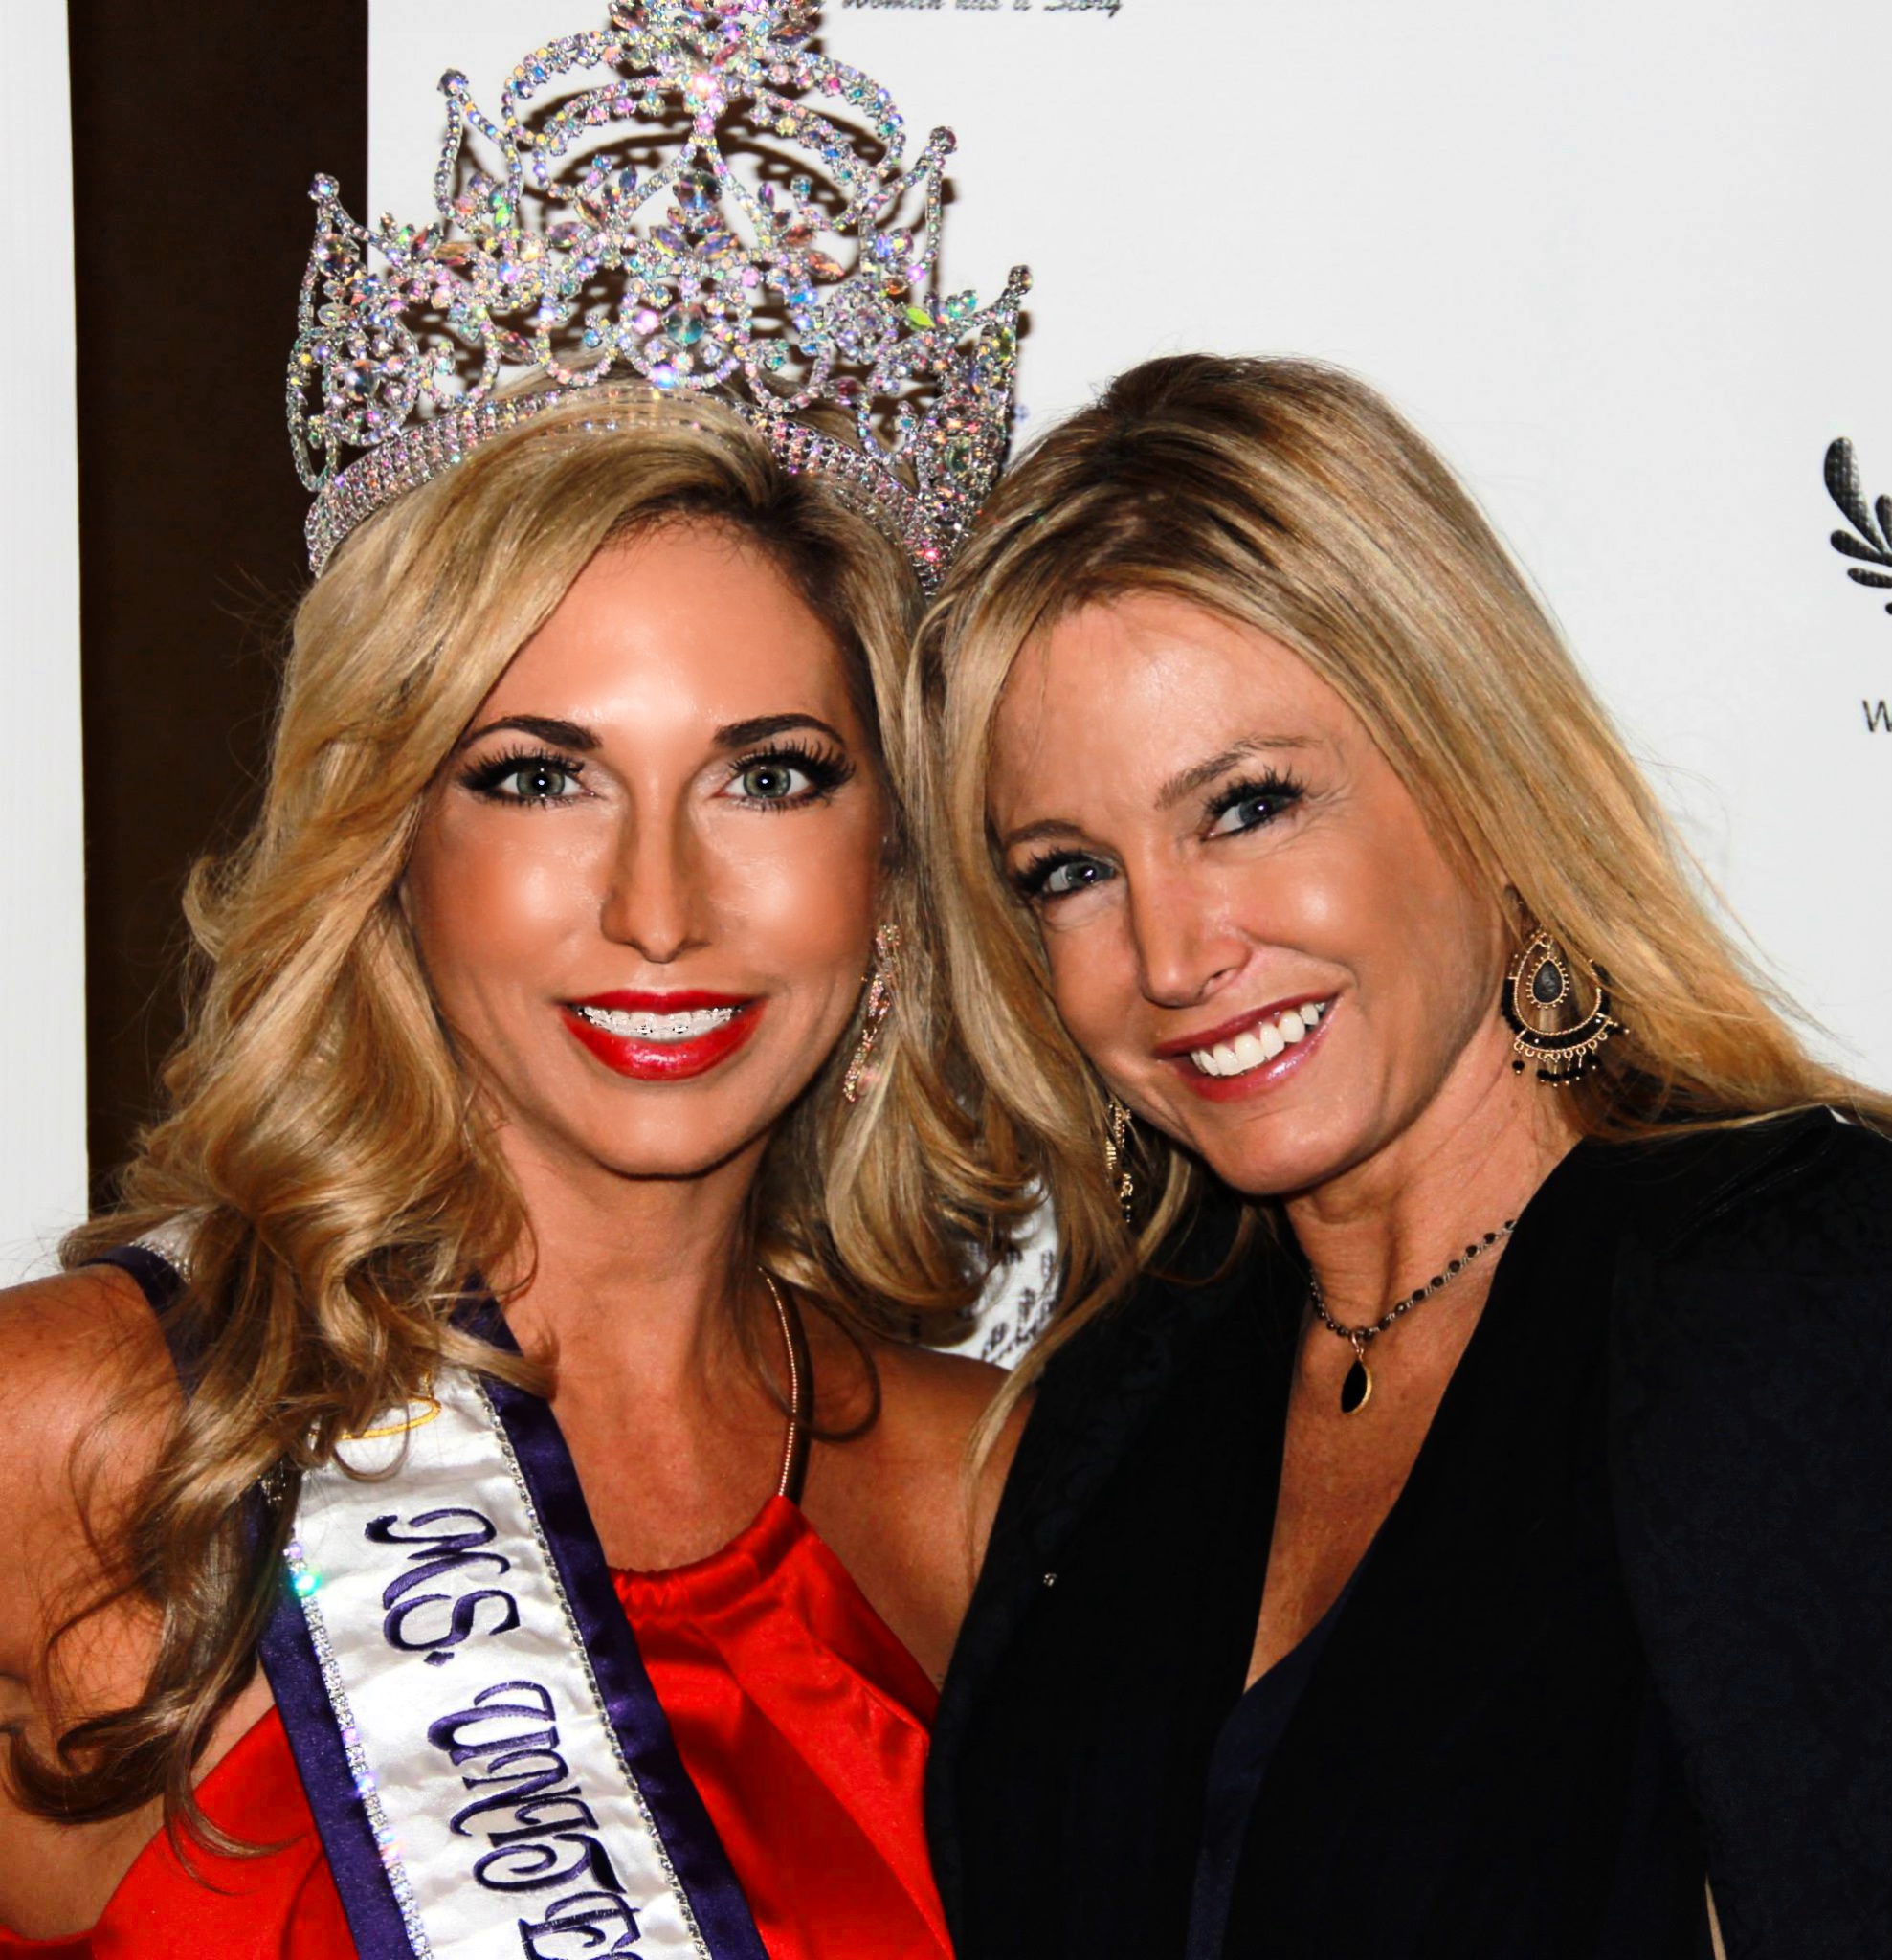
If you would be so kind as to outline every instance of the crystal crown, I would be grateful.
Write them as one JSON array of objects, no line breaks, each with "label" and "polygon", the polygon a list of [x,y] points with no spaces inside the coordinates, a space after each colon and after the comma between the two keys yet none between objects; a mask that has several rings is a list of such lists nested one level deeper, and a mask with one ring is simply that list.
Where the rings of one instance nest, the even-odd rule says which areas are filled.
[{"label": "crystal crown", "polygon": [[909,166],[902,119],[885,88],[813,48],[802,0],[612,0],[607,26],[543,44],[513,68],[494,117],[480,111],[462,74],[442,77],[451,122],[434,178],[435,218],[419,227],[383,216],[370,232],[346,215],[332,178],[316,178],[317,226],[288,372],[288,416],[298,470],[317,498],[306,525],[315,570],[368,514],[550,402],[609,380],[635,381],[665,394],[714,393],[763,432],[789,468],[814,470],[905,550],[928,590],[936,584],[1004,463],[1013,412],[1018,320],[1030,275],[1017,267],[993,304],[937,290],[944,164],[955,138],[936,128]]}]

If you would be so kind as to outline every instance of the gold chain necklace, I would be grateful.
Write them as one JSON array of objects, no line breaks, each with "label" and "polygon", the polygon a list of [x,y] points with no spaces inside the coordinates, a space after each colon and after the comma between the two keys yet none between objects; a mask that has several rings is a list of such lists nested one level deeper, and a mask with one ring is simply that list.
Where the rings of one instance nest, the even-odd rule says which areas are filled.
[{"label": "gold chain necklace", "polygon": [[807,1467],[812,1419],[812,1370],[806,1337],[798,1306],[766,1269],[758,1267],[773,1304],[785,1348],[788,1382],[788,1424],[776,1494],[799,1504]]},{"label": "gold chain necklace", "polygon": [[1424,1283],[1395,1303],[1377,1322],[1353,1327],[1336,1321],[1327,1309],[1317,1275],[1309,1275],[1309,1298],[1314,1314],[1330,1332],[1351,1343],[1354,1358],[1340,1390],[1339,1405],[1342,1414],[1354,1414],[1366,1407],[1372,1393],[1372,1375],[1365,1358],[1368,1345],[1393,1325],[1398,1319],[1448,1285],[1476,1261],[1503,1242],[1514,1230],[1517,1220],[1513,1217],[1470,1245]]}]

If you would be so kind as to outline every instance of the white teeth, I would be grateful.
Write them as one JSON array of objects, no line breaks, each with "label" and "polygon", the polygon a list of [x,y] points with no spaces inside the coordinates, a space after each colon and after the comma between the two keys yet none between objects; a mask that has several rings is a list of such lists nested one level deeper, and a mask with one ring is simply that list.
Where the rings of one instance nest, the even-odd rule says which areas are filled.
[{"label": "white teeth", "polygon": [[575,1011],[590,1023],[617,1036],[648,1041],[679,1043],[698,1038],[732,1021],[738,1010],[733,1007],[687,1011],[671,1013],[612,1010],[580,1005]]},{"label": "white teeth", "polygon": [[1246,1073],[1281,1054],[1287,1047],[1302,1040],[1329,1008],[1331,1002],[1311,1002],[1287,1011],[1273,1021],[1263,1021],[1229,1042],[1191,1052],[1191,1060],[1202,1074],[1225,1079]]},{"label": "white teeth", "polygon": [[1252,1068],[1268,1059],[1269,1052],[1263,1041],[1253,1031],[1244,1033],[1232,1044],[1236,1060],[1244,1068]]}]

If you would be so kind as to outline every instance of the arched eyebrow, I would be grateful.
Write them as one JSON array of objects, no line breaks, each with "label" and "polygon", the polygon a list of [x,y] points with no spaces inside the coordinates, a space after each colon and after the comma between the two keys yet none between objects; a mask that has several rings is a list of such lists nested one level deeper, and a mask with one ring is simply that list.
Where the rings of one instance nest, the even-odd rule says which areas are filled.
[{"label": "arched eyebrow", "polygon": [[1070,820],[1059,818],[1050,818],[1035,821],[1007,834],[1000,842],[1001,850],[1009,852],[1024,844],[1056,837],[1065,837],[1082,835],[1079,826]]},{"label": "arched eyebrow", "polygon": [[1304,749],[1318,746],[1312,737],[1259,734],[1243,740],[1204,761],[1184,769],[1169,779],[1157,793],[1157,808],[1169,810],[1202,790],[1231,768],[1265,751]]},{"label": "arched eyebrow", "polygon": [[751,718],[719,727],[715,736],[717,746],[726,748],[743,747],[795,729],[812,729],[826,735],[844,750],[849,745],[839,730],[824,720],[810,713],[797,711]]},{"label": "arched eyebrow", "polygon": [[[456,746],[456,752],[496,732],[514,731],[524,733],[554,746],[583,752],[594,752],[602,746],[601,737],[582,724],[561,719],[523,714],[499,718],[468,732]],[[798,728],[812,729],[828,736],[840,747],[848,747],[845,736],[828,722],[808,712],[795,711],[750,718],[718,727],[714,737],[715,746],[727,749],[743,747]]]},{"label": "arched eyebrow", "polygon": [[602,746],[600,736],[581,724],[561,719],[528,715],[515,715],[498,719],[470,731],[456,745],[456,753],[491,734],[502,731],[522,732],[554,746],[583,752],[593,752]]},{"label": "arched eyebrow", "polygon": [[[1201,791],[1230,769],[1267,751],[1310,749],[1320,746],[1318,739],[1310,736],[1258,735],[1241,741],[1169,778],[1159,791],[1156,801],[1158,809],[1169,810]],[[1041,819],[1006,834],[999,843],[1004,852],[1039,839],[1082,835],[1082,827],[1072,818],[1053,817]]]}]

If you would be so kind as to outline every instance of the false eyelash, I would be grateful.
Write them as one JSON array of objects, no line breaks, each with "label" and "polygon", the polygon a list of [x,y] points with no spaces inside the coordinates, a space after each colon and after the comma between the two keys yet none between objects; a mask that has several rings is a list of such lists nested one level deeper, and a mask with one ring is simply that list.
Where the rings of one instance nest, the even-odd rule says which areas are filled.
[{"label": "false eyelash", "polygon": [[1305,786],[1300,779],[1286,772],[1271,769],[1258,778],[1247,778],[1226,786],[1212,798],[1205,812],[1206,822],[1212,823],[1241,803],[1267,798],[1273,798],[1285,808],[1300,802],[1305,795]]},{"label": "false eyelash", "polygon": [[[541,765],[575,778],[583,775],[583,765],[550,749],[520,746],[505,750],[470,767],[461,773],[459,780],[464,787],[477,794],[495,796],[501,783],[525,767]],[[548,800],[520,797],[503,797],[497,800],[521,803]]]},{"label": "false eyelash", "polygon": [[1020,898],[1028,902],[1038,900],[1044,895],[1044,887],[1053,874],[1064,865],[1089,858],[1093,854],[1067,850],[1048,852],[1028,860],[1012,877],[1013,886]]},{"label": "false eyelash", "polygon": [[794,798],[753,799],[773,810],[790,809],[825,799],[856,775],[855,764],[840,755],[792,741],[775,743],[737,758],[728,765],[729,781],[736,781],[746,771],[761,765],[779,763],[801,768],[810,779],[812,788]]}]

